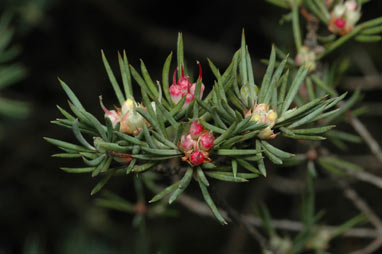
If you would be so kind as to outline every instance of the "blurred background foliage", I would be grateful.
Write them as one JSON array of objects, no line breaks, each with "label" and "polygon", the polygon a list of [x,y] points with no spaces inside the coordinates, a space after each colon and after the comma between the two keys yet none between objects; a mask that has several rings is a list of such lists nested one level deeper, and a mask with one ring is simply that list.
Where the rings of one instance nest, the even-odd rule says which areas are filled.
[{"label": "blurred background foliage", "polygon": [[[90,192],[96,181],[85,175],[71,175],[59,170],[59,165],[76,166],[74,162],[49,157],[56,148],[45,142],[43,136],[59,137],[70,142],[75,142],[70,131],[50,124],[49,120],[60,116],[54,105],[66,105],[66,98],[57,81],[57,76],[68,82],[88,110],[100,118],[102,114],[97,97],[102,94],[104,98],[114,98],[112,89],[108,82],[101,59],[100,50],[104,50],[115,69],[117,62],[117,50],[126,49],[130,63],[137,67],[140,57],[144,60],[153,77],[159,77],[164,60],[170,51],[176,48],[177,32],[183,31],[186,58],[190,63],[198,59],[204,68],[203,79],[205,85],[212,84],[213,78],[207,67],[207,56],[222,70],[228,65],[235,50],[239,48],[241,29],[245,27],[247,40],[251,54],[255,61],[255,78],[259,81],[266,69],[259,59],[267,58],[273,42],[293,50],[293,39],[289,23],[280,25],[279,21],[283,11],[263,1],[193,1],[185,3],[185,7],[180,6],[179,2],[115,0],[1,0],[0,5],[0,15],[12,13],[11,26],[14,31],[12,44],[20,48],[20,53],[13,61],[26,66],[27,76],[15,85],[1,91],[1,96],[27,102],[29,106],[29,114],[22,120],[1,117],[2,132],[0,146],[0,253],[145,253],[258,253],[258,246],[232,224],[223,227],[214,220],[194,214],[178,204],[171,206],[180,210],[176,217],[148,219],[146,233],[133,226],[133,216],[120,212],[107,210],[96,206]],[[382,116],[381,91],[382,50],[381,43],[365,44],[350,42],[341,50],[330,56],[338,59],[349,58],[350,67],[339,87],[345,91],[360,86],[365,96],[360,106],[369,106],[366,114],[361,117],[377,141],[381,143],[380,121]],[[297,219],[301,194],[289,195],[288,190],[278,191],[275,186],[279,175],[293,179],[297,174],[293,168],[273,169],[278,173],[245,185],[224,184],[224,188],[218,187],[236,209],[245,212],[253,212],[253,202],[266,202],[274,218]],[[345,220],[355,215],[352,205],[329,185],[317,191],[317,210],[326,209],[329,213],[321,220],[328,224],[336,224],[339,216]],[[109,189],[130,200],[136,199],[132,178],[113,178],[108,185]],[[382,215],[379,190],[365,184],[357,183],[359,188],[378,214]],[[335,253],[343,253],[362,245],[364,240],[342,238],[333,242]],[[374,0],[364,6],[362,21],[376,17],[382,13],[382,1]],[[343,154],[356,160],[358,156],[371,154],[365,145],[355,145]],[[381,175],[381,165],[369,155],[369,160],[356,161],[372,172]],[[343,130],[350,130],[350,126],[342,125]],[[147,193],[149,199],[153,193]]]}]

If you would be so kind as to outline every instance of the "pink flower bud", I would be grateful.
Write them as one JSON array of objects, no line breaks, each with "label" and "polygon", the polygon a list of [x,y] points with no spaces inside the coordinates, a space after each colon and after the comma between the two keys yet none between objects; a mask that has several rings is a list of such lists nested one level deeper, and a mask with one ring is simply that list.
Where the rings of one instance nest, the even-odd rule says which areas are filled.
[{"label": "pink flower bud", "polygon": [[109,110],[104,106],[102,101],[102,97],[100,97],[100,103],[101,107],[105,113],[105,117],[109,118],[112,124],[113,128],[120,122],[120,114],[114,110]]},{"label": "pink flower bud", "polygon": [[342,18],[336,18],[334,22],[336,26],[340,29],[343,29],[344,28],[346,24],[346,20]]},{"label": "pink flower bud", "polygon": [[191,155],[190,158],[190,162],[194,165],[199,165],[203,163],[205,158],[202,152],[198,151],[194,151]]},{"label": "pink flower bud", "polygon": [[[195,95],[196,83],[192,84],[188,76],[185,75],[183,66],[182,65],[181,72],[181,76],[177,81],[176,78],[176,74],[178,69],[175,69],[173,76],[173,82],[171,86],[170,87],[169,91],[171,98],[174,103],[178,103],[184,96],[186,96],[186,100],[184,104],[183,108],[187,108],[190,102],[194,99]],[[204,84],[202,84],[201,87],[200,93],[200,97],[201,99],[204,89]],[[201,81],[201,67],[199,63],[199,78]]]},{"label": "pink flower bud", "polygon": [[196,141],[193,140],[190,134],[186,134],[181,137],[180,146],[179,148],[183,151],[189,151],[193,149],[196,144]]},{"label": "pink flower bud", "polygon": [[[190,93],[194,95],[195,95],[196,86],[196,82],[195,84],[194,82],[190,88]],[[203,93],[205,88],[204,84],[201,84],[200,91],[200,97],[198,98],[202,98]]]},{"label": "pink flower bud", "polygon": [[190,133],[192,138],[194,139],[198,139],[198,138],[201,134],[203,130],[204,130],[202,125],[200,124],[198,120],[196,120],[192,122],[190,127],[189,132]]},{"label": "pink flower bud", "polygon": [[[177,83],[182,90],[187,90],[188,92],[190,85],[191,87],[191,83],[188,77],[186,76],[185,75],[183,65],[181,71],[181,76]],[[173,79],[173,83],[175,83],[175,79]]]},{"label": "pink flower bud", "polygon": [[180,101],[183,95],[182,96],[182,91],[178,85],[176,84],[172,84],[169,89],[169,91],[172,101],[176,104]]},{"label": "pink flower bud", "polygon": [[204,151],[208,151],[214,144],[214,139],[215,139],[212,133],[213,132],[209,132],[201,136],[200,141],[200,149]]}]

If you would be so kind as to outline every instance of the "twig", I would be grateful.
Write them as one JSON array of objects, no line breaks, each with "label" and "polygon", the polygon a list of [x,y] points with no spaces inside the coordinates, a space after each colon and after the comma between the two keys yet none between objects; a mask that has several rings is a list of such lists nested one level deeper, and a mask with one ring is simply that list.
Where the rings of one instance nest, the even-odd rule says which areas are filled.
[{"label": "twig", "polygon": [[[176,201],[181,204],[188,209],[193,212],[201,216],[205,216],[209,217],[214,218],[214,216],[206,204],[195,199],[191,197],[186,194],[182,194]],[[304,224],[300,222],[288,220],[280,220],[272,219],[272,226],[277,229],[285,230],[294,231],[298,232],[304,230]],[[343,236],[349,237],[362,238],[373,238],[377,237],[377,231],[372,229],[366,228],[354,228],[344,232]],[[250,215],[242,215],[243,220],[248,224],[254,226],[258,227],[262,226],[262,220],[256,216]],[[316,228],[328,230],[333,232],[338,226],[321,225],[317,225]],[[231,220],[228,216],[225,210],[220,209],[219,211],[221,214],[227,221],[231,222]]]},{"label": "twig", "polygon": [[347,90],[364,90],[362,91],[371,90],[381,90],[382,88],[382,75],[370,74],[372,75],[366,75],[363,77],[349,77],[345,78],[343,82],[341,82],[341,87]]},{"label": "twig", "polygon": [[375,240],[365,247],[359,250],[354,251],[349,254],[367,254],[371,253],[377,249],[382,246],[382,222],[374,212],[363,199],[359,196],[355,190],[350,187],[347,183],[341,180],[337,179],[336,180],[339,184],[343,190],[346,197],[353,202],[354,206],[355,206],[362,212],[366,215],[370,222],[376,228],[377,234]]},{"label": "twig", "polygon": [[352,116],[350,112],[348,112],[348,117],[350,122],[353,127],[363,139],[366,143],[371,151],[378,160],[382,163],[382,151],[379,145],[375,139],[372,136],[368,130],[364,125],[357,117],[353,116]]},{"label": "twig", "polygon": [[382,189],[382,178],[364,171],[353,170],[345,168],[339,168],[341,169],[347,173],[348,175],[352,176],[357,179],[374,185]]},{"label": "twig", "polygon": [[250,236],[258,242],[263,250],[269,250],[273,253],[277,254],[279,252],[273,248],[268,242],[266,238],[261,234],[258,232],[256,228],[247,223],[243,216],[240,214],[227,203],[224,198],[219,195],[214,188],[211,188],[211,192],[212,194],[219,203],[224,209],[229,218],[231,218],[232,221],[241,226],[245,229]]}]

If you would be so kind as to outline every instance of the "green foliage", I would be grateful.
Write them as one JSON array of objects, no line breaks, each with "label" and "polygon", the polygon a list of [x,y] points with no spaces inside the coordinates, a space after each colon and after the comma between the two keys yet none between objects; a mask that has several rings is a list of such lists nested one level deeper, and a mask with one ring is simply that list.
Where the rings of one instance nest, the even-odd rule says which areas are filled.
[{"label": "green foliage", "polygon": [[[71,129],[79,144],[73,144],[51,138],[44,139],[63,150],[65,154],[57,154],[56,157],[82,157],[86,167],[82,168],[60,168],[66,172],[81,173],[90,173],[94,177],[101,177],[99,183],[91,190],[92,195],[101,190],[112,176],[117,176],[124,172],[139,174],[154,171],[157,166],[170,160],[176,160],[180,170],[188,164],[178,158],[185,156],[179,142],[190,126],[190,116],[214,136],[213,148],[203,154],[212,161],[198,166],[189,162],[188,168],[181,179],[155,195],[150,202],[158,201],[171,193],[169,203],[173,202],[187,187],[193,178],[198,181],[205,201],[222,224],[226,223],[219,213],[209,193],[208,187],[212,184],[208,179],[242,183],[266,174],[264,159],[278,165],[295,155],[282,150],[272,144],[271,140],[281,133],[285,137],[311,139],[330,130],[334,125],[306,128],[331,110],[344,97],[332,98],[322,96],[305,105],[298,107],[295,101],[298,91],[306,77],[308,69],[304,67],[292,73],[286,68],[287,56],[276,68],[276,54],[273,46],[267,70],[260,87],[255,84],[250,56],[243,31],[241,48],[233,57],[229,67],[221,74],[210,60],[211,69],[217,79],[207,95],[201,97],[202,89],[202,80],[200,75],[195,84],[194,99],[187,106],[184,97],[177,103],[172,100],[171,87],[169,87],[169,76],[172,54],[166,59],[162,74],[163,87],[154,84],[145,65],[141,59],[141,74],[129,64],[125,52],[118,56],[123,87],[122,90],[103,52],[102,57],[106,71],[121,107],[113,112],[105,110],[105,125],[86,110],[77,97],[67,84],[59,80],[62,87],[69,98],[70,113],[59,107],[64,118],[52,122]],[[127,116],[132,113],[141,115],[144,122],[134,135],[123,131],[122,126],[132,122]],[[180,33],[178,41],[177,58],[178,79],[182,79],[184,70],[183,41]],[[133,96],[132,85],[134,79],[142,91],[143,105],[137,104]],[[102,204],[111,207],[122,207],[113,202],[102,201]],[[115,123],[110,116],[119,113],[120,119]],[[218,170],[225,167],[232,168],[227,172]],[[185,126],[182,131],[178,126]],[[163,90],[165,97],[160,96]]]}]

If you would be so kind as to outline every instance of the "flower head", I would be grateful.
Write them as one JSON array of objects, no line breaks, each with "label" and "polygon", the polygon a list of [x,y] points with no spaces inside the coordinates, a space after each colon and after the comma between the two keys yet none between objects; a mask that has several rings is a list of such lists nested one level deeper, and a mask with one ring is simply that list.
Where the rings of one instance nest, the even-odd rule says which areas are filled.
[{"label": "flower head", "polygon": [[275,138],[277,134],[274,133],[272,129],[275,124],[278,117],[277,113],[274,110],[270,109],[268,104],[255,104],[252,109],[248,111],[245,115],[245,117],[251,117],[251,121],[258,122],[267,124],[267,127],[260,131],[258,137],[262,139],[271,139]]},{"label": "flower head", "polygon": [[[191,83],[189,77],[185,75],[183,66],[182,65],[181,72],[181,76],[177,81],[176,79],[177,69],[175,69],[173,76],[173,82],[169,89],[169,91],[172,101],[176,104],[185,96],[186,96],[186,100],[182,108],[186,108],[194,98],[195,97],[196,83]],[[202,96],[205,88],[204,84],[201,84],[200,93],[200,99]],[[201,66],[198,62],[199,66],[199,75],[198,79],[201,81],[202,77]]]},{"label": "flower head", "polygon": [[102,98],[100,98],[100,102],[101,106],[105,113],[105,117],[109,118],[111,121],[114,128],[119,122],[120,126],[120,131],[127,134],[134,135],[138,135],[142,129],[144,124],[147,124],[146,120],[136,111],[136,108],[139,107],[143,108],[143,106],[137,103],[132,99],[128,99],[123,103],[121,108],[116,108],[116,110],[109,110],[104,106],[102,102]]},{"label": "flower head", "polygon": [[182,160],[188,162],[192,166],[196,166],[201,164],[205,162],[210,162],[211,160],[209,157],[209,150],[213,147],[214,143],[214,137],[212,132],[205,129],[203,127],[198,120],[194,120],[191,124],[189,130],[183,135],[178,143],[178,148],[184,153],[184,157],[182,157]]},{"label": "flower head", "polygon": [[344,35],[352,31],[355,25],[361,17],[360,8],[355,0],[347,0],[336,5],[332,10],[328,28],[332,33],[337,34]]}]

